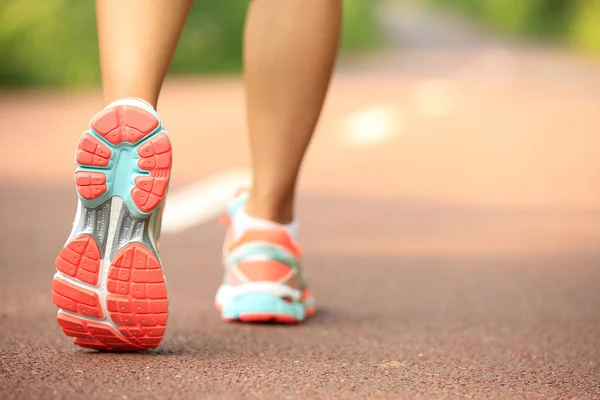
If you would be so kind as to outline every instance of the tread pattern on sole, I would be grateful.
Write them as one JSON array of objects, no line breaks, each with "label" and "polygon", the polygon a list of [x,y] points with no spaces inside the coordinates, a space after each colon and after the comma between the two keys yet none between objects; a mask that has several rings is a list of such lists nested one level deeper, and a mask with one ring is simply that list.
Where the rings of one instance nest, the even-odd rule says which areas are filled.
[{"label": "tread pattern on sole", "polygon": [[104,318],[98,295],[94,291],[82,288],[56,277],[53,281],[52,288],[53,300],[56,305],[61,308],[82,315],[95,318]]},{"label": "tread pattern on sole", "polygon": [[81,165],[96,167],[104,167],[108,166],[112,153],[110,149],[89,133],[85,132],[81,136],[76,153],[76,162]]},{"label": "tread pattern on sole", "polygon": [[75,176],[78,193],[85,199],[90,200],[98,197],[103,194],[107,191],[106,179],[106,175],[100,172],[96,172],[78,171]]},{"label": "tread pattern on sole", "polygon": [[110,293],[107,299],[107,306],[111,319],[118,324],[120,333],[133,343],[140,346],[153,347],[158,345],[166,329],[168,301],[164,277],[157,259],[145,246],[137,243],[132,243],[120,250],[114,258],[108,273],[107,288]]},{"label": "tread pattern on sole", "polygon": [[83,234],[70,241],[61,251],[55,261],[55,264],[58,271],[91,285],[97,285],[100,265],[100,254],[98,246],[95,240],[89,235]]},{"label": "tread pattern on sole", "polygon": [[[165,332],[168,313],[168,302],[165,282],[160,265],[153,253],[141,243],[131,243],[117,253],[108,271],[107,288],[110,294],[106,297],[106,306],[112,323],[85,319],[88,317],[104,319],[99,297],[95,291],[78,286],[59,277],[55,278],[52,285],[54,303],[62,309],[82,316],[81,318],[68,314],[59,312],[57,320],[66,335],[75,337],[74,343],[84,347],[100,350],[131,351],[147,350],[158,346]],[[71,242],[65,249],[77,248],[86,250],[96,242],[88,235],[82,235]],[[113,322],[117,329],[113,329]]]},{"label": "tread pattern on sole", "polygon": [[137,177],[135,183],[136,187],[132,191],[132,197],[138,208],[144,212],[148,212],[152,210],[161,202],[165,195],[167,190],[172,162],[172,154],[170,141],[168,137],[165,133],[160,133],[156,137],[149,140],[138,148],[138,154],[140,157],[138,164],[139,168],[150,171],[150,175]]},{"label": "tread pattern on sole", "polygon": [[105,351],[109,350],[128,351],[139,351],[147,348],[138,346],[130,342],[114,331],[112,327],[102,323],[86,320],[62,313],[58,313],[57,321],[67,336],[75,337],[74,343],[82,347]]},{"label": "tread pattern on sole", "polygon": [[[75,177],[78,194],[85,200],[103,199],[108,195],[130,196],[130,206],[135,206],[143,215],[152,212],[163,200],[167,192],[172,162],[172,152],[170,140],[166,132],[159,130],[160,123],[156,116],[144,109],[133,106],[122,105],[109,108],[99,113],[91,122],[91,130],[82,134],[76,154],[76,162],[84,168],[77,171]],[[130,162],[132,177],[124,181],[121,173],[115,177],[118,166],[123,162]],[[126,147],[134,151],[122,152]],[[113,193],[116,187],[120,192]],[[122,191],[128,185],[127,192]],[[134,184],[129,186],[132,179]],[[102,138],[108,141],[103,143]]]},{"label": "tread pattern on sole", "polygon": [[91,125],[92,129],[111,143],[115,145],[125,141],[132,143],[136,143],[156,129],[159,124],[158,119],[153,115],[147,111],[138,107],[122,105],[110,108],[101,112],[92,120]]}]

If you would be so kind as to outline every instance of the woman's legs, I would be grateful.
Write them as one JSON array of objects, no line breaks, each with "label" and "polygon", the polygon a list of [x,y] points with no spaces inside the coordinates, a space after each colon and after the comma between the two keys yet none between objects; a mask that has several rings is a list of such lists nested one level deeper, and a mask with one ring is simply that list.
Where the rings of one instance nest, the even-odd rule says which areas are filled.
[{"label": "woman's legs", "polygon": [[299,170],[321,110],[329,83],[337,51],[341,22],[341,0],[251,0],[249,7],[244,43],[244,48],[247,109],[254,177],[253,186],[246,208],[247,213],[252,216],[281,223],[289,223],[294,219],[293,206],[295,187]]},{"label": "woman's legs", "polygon": [[[333,68],[339,37],[342,0],[254,0],[250,3],[245,38],[245,68],[248,116],[254,177],[253,187],[245,209],[244,235],[232,245],[245,247],[236,253],[236,262],[229,267],[227,277],[216,298],[224,319],[257,320],[272,319],[281,322],[299,322],[314,312],[314,301],[299,266],[300,251],[294,243],[294,228],[288,225],[290,236],[278,226],[272,231],[265,220],[287,224],[293,220],[293,200],[298,172],[321,110]],[[138,97],[156,106],[161,87],[193,0],[97,0],[97,9],[105,99],[107,103],[125,97]],[[138,147],[139,134],[146,134],[158,123],[153,116],[126,107],[104,110],[92,122],[93,131],[120,148],[116,160],[107,162],[114,172],[109,186],[133,211],[142,210],[153,199],[162,200],[170,166],[170,146],[166,134],[162,133]],[[110,150],[104,148],[98,138],[86,136],[80,147],[107,156]],[[152,255],[140,241],[125,245],[139,258],[135,265]],[[81,185],[109,182],[102,170],[79,180]],[[139,176],[138,167],[126,170],[134,164],[126,157],[137,153],[145,159],[136,163],[150,170],[150,176]],[[159,206],[138,218],[148,228],[156,219],[152,213],[163,211]],[[84,155],[82,161],[105,165],[105,160]],[[118,192],[129,182],[136,182],[132,192]],[[161,308],[157,320],[163,321],[167,311]],[[109,225],[115,229],[119,220],[110,218]],[[241,221],[239,216],[233,222],[235,232]],[[157,345],[161,338],[152,338],[150,346]],[[90,201],[87,205],[92,210],[97,204]],[[162,335],[162,330],[149,332]],[[131,151],[120,151],[129,146]]]},{"label": "woman's legs", "polygon": [[339,38],[341,10],[341,0],[251,0],[249,8],[244,43],[247,113],[253,166],[253,186],[244,207],[245,195],[241,195],[229,207],[232,227],[225,243],[227,270],[223,284],[217,292],[215,303],[225,321],[238,320],[248,322],[273,321],[284,323],[296,323],[304,320],[315,313],[315,303],[301,265],[301,252],[297,244],[298,234],[293,211],[294,193],[299,170],[321,110],[332,72]]},{"label": "woman's legs", "polygon": [[107,104],[115,100],[126,97],[141,98],[156,107],[161,87],[168,69],[193,0],[97,0],[96,5],[104,96]]}]

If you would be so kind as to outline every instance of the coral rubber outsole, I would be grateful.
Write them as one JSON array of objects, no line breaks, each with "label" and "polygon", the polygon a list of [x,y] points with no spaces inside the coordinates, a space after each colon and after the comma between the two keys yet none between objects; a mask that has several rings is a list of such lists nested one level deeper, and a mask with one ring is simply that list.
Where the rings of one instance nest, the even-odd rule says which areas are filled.
[{"label": "coral rubber outsole", "polygon": [[57,320],[64,333],[74,339],[74,343],[82,347],[104,351],[139,351],[157,347],[165,332],[168,313],[168,299],[165,281],[157,249],[159,225],[169,181],[172,160],[170,140],[155,114],[143,108],[132,105],[118,105],[102,111],[91,122],[90,130],[82,134],[77,147],[75,158],[78,167],[75,173],[75,182],[80,201],[72,234],[54,262],[57,270],[52,285],[52,299],[59,308]]}]

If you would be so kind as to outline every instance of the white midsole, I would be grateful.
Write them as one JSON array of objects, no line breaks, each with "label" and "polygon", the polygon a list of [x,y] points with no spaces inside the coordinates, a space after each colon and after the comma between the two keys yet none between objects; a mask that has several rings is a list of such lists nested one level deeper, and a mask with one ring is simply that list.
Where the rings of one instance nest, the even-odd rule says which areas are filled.
[{"label": "white midsole", "polygon": [[146,101],[142,99],[132,98],[123,98],[110,103],[103,109],[107,109],[112,107],[125,106],[132,106],[144,109],[150,113],[160,121],[160,118],[154,108]]}]

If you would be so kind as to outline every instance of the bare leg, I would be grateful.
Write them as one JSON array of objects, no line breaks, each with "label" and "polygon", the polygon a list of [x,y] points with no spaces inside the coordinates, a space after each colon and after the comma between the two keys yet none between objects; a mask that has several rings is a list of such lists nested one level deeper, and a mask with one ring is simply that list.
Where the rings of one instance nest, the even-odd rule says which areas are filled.
[{"label": "bare leg", "polygon": [[293,220],[293,205],[295,188],[299,170],[321,110],[330,80],[338,45],[341,22],[341,0],[251,0],[247,18],[244,48],[248,123],[250,135],[254,179],[253,186],[246,208],[248,215],[288,224]]},{"label": "bare leg", "polygon": [[97,0],[96,5],[104,96],[107,103],[125,97],[136,97],[147,101],[156,107],[158,96],[184,25],[193,0]]}]

